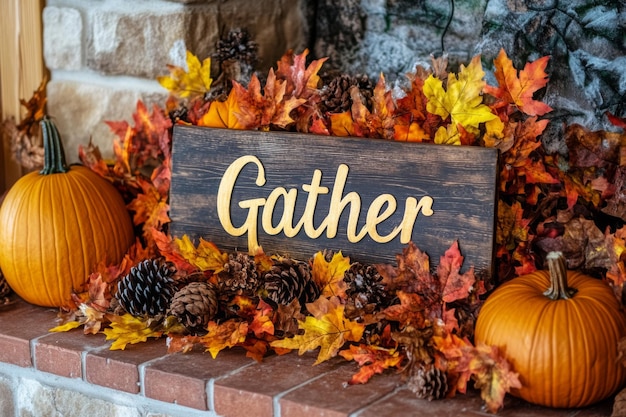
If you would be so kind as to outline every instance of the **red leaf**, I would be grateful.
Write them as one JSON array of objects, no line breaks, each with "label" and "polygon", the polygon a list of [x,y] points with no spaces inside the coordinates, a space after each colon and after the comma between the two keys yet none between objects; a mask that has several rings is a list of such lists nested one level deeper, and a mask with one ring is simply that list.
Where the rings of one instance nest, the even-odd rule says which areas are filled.
[{"label": "red leaf", "polygon": [[451,247],[445,253],[445,255],[440,258],[440,262],[437,268],[437,273],[443,289],[442,300],[449,303],[457,300],[463,299],[468,297],[473,287],[476,280],[473,266],[466,272],[461,275],[460,270],[464,259],[459,250],[458,241],[455,241]]}]

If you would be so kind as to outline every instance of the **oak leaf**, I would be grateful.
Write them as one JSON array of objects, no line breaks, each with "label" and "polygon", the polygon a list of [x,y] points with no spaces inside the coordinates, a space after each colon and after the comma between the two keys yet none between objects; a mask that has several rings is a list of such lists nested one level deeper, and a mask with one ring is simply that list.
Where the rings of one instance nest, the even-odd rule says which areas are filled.
[{"label": "oak leaf", "polygon": [[271,342],[272,347],[292,349],[298,349],[300,356],[310,350],[320,348],[317,359],[314,364],[318,364],[335,356],[344,344],[351,341],[356,342],[361,341],[365,326],[359,323],[344,318],[344,307],[336,296],[329,300],[321,296],[316,302],[307,304],[307,309],[315,316],[307,316],[304,321],[299,321],[299,327],[304,332],[289,339],[282,339]]},{"label": "oak leaf", "polygon": [[367,383],[374,375],[383,373],[386,369],[395,368],[400,369],[404,356],[396,349],[389,349],[374,345],[358,344],[360,345],[351,345],[348,349],[340,351],[338,354],[348,361],[354,360],[359,366],[359,371],[351,377],[348,383],[350,385]]},{"label": "oak leaf", "polygon": [[328,298],[335,296],[345,299],[346,295],[347,283],[343,280],[345,273],[350,267],[350,261],[349,257],[344,257],[341,252],[335,253],[330,261],[326,260],[323,252],[319,251],[313,256],[311,271],[314,282],[322,289],[322,295]]},{"label": "oak leaf", "polygon": [[475,56],[467,67],[462,65],[458,76],[450,72],[445,90],[442,81],[431,74],[424,83],[423,91],[428,100],[427,111],[440,116],[445,120],[450,116],[452,124],[460,124],[470,132],[477,132],[480,123],[484,123],[497,117],[487,105],[483,104],[482,90],[486,84],[483,78],[485,74],[480,63],[480,56]]},{"label": "oak leaf", "polygon": [[186,68],[181,67],[169,64],[167,66],[170,72],[170,76],[157,77],[157,81],[165,88],[173,94],[181,98],[188,98],[202,97],[209,91],[212,83],[212,79],[210,74],[211,66],[211,58],[205,58],[201,64],[199,58],[189,51],[186,51]]},{"label": "oak leaf", "polygon": [[549,60],[549,56],[545,56],[536,60],[531,63],[526,63],[524,69],[518,72],[520,76],[505,52],[502,48],[494,61],[495,71],[495,76],[499,86],[497,88],[489,86],[485,86],[485,92],[494,96],[509,104],[515,105],[519,110],[528,115],[533,116],[540,116],[552,111],[552,108],[543,102],[533,99],[534,93],[546,86],[548,79],[545,69]]}]

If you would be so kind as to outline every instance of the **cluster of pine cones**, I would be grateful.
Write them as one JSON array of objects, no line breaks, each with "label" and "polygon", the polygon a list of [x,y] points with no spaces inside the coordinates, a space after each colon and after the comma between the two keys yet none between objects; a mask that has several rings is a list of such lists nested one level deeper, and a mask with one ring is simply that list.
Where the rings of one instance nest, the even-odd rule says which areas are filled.
[{"label": "cluster of pine cones", "polygon": [[[237,252],[230,255],[221,272],[209,279],[203,273],[193,274],[183,278],[178,278],[174,265],[162,259],[147,259],[132,267],[129,273],[118,282],[114,305],[118,313],[126,312],[137,317],[153,317],[173,316],[193,334],[202,333],[209,321],[227,319],[235,314],[229,310],[232,301],[237,295],[255,299],[262,299],[274,305],[290,305],[296,298],[302,307],[318,298],[322,290],[312,278],[310,263],[287,258],[277,258],[267,272],[260,273],[253,257],[245,253]],[[387,304],[380,276],[373,267],[355,263],[343,278],[348,284],[348,294],[351,319],[357,319],[364,314],[371,313],[376,306]]]}]

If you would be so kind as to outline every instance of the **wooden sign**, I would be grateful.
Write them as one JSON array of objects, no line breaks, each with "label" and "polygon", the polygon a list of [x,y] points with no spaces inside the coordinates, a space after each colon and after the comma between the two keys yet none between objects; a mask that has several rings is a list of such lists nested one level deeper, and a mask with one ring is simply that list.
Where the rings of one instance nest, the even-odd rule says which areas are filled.
[{"label": "wooden sign", "polygon": [[170,199],[171,235],[179,238],[185,234],[196,241],[200,236],[224,250],[253,251],[260,245],[267,254],[277,253],[305,261],[323,249],[339,251],[353,260],[369,263],[395,263],[395,258],[411,240],[430,256],[431,264],[436,265],[440,257],[457,239],[465,259],[464,269],[471,265],[490,274],[493,269],[493,254],[498,153],[495,149],[408,143],[371,139],[329,137],[304,134],[213,129],[178,125],[174,129]]}]

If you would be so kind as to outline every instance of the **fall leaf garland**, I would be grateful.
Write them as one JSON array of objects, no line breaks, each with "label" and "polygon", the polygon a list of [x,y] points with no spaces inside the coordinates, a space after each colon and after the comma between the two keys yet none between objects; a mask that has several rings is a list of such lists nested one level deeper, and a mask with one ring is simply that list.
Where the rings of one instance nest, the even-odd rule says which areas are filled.
[{"label": "fall leaf garland", "polygon": [[[225,100],[211,100],[210,64],[187,52],[187,69],[170,66],[170,75],[158,80],[171,94],[164,109],[154,106],[150,112],[140,100],[131,126],[125,122],[108,122],[118,138],[114,144],[114,162],[103,161],[98,149],[91,144],[78,150],[83,163],[116,185],[126,199],[138,230],[138,240],[120,265],[99,265],[90,276],[87,286],[73,294],[75,309],[60,312],[61,323],[55,332],[83,325],[85,333],[104,331],[115,350],[154,337],[168,336],[168,352],[186,352],[200,345],[214,357],[222,350],[236,346],[245,349],[249,357],[260,360],[269,352],[319,350],[316,364],[338,355],[358,363],[359,369],[349,383],[364,383],[377,374],[394,368],[410,379],[419,368],[440,370],[447,376],[448,395],[464,391],[472,379],[490,411],[497,412],[507,391],[520,385],[518,378],[495,348],[471,345],[474,322],[483,295],[494,283],[483,281],[470,266],[462,273],[463,261],[457,241],[442,255],[437,271],[431,271],[428,255],[411,243],[397,257],[397,265],[357,265],[340,253],[317,252],[307,263],[320,297],[301,306],[297,298],[286,305],[268,301],[259,287],[252,293],[222,295],[218,316],[209,322],[203,335],[191,333],[170,316],[141,318],[115,313],[111,302],[116,283],[143,259],[162,257],[175,267],[178,288],[195,281],[217,284],[230,257],[209,241],[195,243],[185,236],[175,240],[167,234],[172,124],[183,123],[222,128],[262,130],[292,130],[324,135],[365,137],[391,140],[496,147],[502,151],[496,255],[500,280],[537,269],[534,248],[571,247],[587,266],[604,268],[618,296],[626,280],[624,223],[626,206],[616,189],[626,178],[620,157],[623,135],[612,139],[609,151],[598,145],[603,138],[592,136],[584,148],[578,145],[588,132],[578,125],[566,128],[571,151],[569,157],[546,155],[539,140],[549,121],[538,117],[552,110],[533,95],[547,84],[547,57],[536,60],[517,72],[503,50],[494,62],[497,87],[487,86],[479,56],[455,73],[447,73],[445,60],[433,60],[434,73],[419,66],[408,78],[409,83],[400,94],[389,89],[382,73],[367,102],[357,85],[349,90],[350,110],[338,114],[320,111],[322,58],[306,65],[307,50],[298,56],[288,52],[268,74],[264,86],[255,74],[246,87],[235,80]],[[566,218],[562,212],[576,207],[601,211],[621,219],[603,230],[580,214]],[[255,276],[264,276],[278,258],[258,252],[251,255]],[[355,283],[351,268],[368,271],[367,282]],[[603,248],[606,262],[599,264],[592,255]],[[611,116],[617,126],[624,121]]]}]

